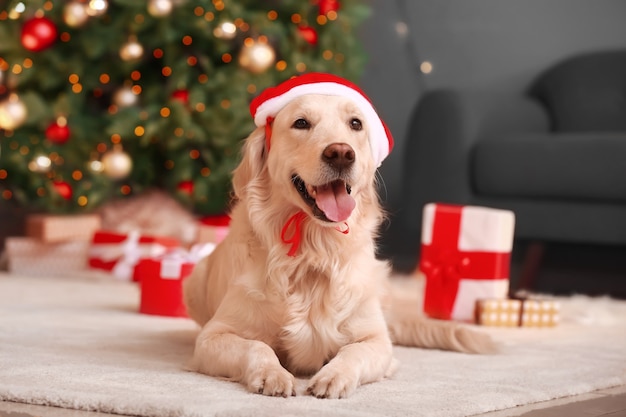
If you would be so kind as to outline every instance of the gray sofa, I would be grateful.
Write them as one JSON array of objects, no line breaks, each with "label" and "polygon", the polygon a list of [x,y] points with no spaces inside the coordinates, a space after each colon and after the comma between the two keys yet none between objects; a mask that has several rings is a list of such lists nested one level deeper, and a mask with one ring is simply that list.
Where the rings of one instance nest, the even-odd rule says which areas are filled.
[{"label": "gray sofa", "polygon": [[587,53],[567,59],[540,74],[524,94],[439,90],[427,92],[415,107],[409,126],[403,172],[403,186],[400,207],[392,209],[391,227],[383,232],[382,255],[391,259],[397,271],[414,270],[418,259],[423,205],[430,202],[482,205],[513,210],[516,215],[515,238],[532,242],[559,242],[626,245],[626,50]]}]

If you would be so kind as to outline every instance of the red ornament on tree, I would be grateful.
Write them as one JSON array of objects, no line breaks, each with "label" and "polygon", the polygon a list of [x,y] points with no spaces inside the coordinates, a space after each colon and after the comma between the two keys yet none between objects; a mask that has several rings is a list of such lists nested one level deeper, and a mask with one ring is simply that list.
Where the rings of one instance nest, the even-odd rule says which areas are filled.
[{"label": "red ornament on tree", "polygon": [[58,120],[50,124],[45,131],[45,135],[47,139],[54,143],[59,144],[63,144],[69,140],[70,134],[70,130],[66,123],[64,118],[59,118]]},{"label": "red ornament on tree", "polygon": [[183,180],[185,181],[181,181],[177,186],[177,189],[182,192],[190,195],[193,193],[194,189],[194,185],[193,181],[189,180]]},{"label": "red ornament on tree", "polygon": [[319,8],[319,15],[325,15],[332,11],[337,12],[340,6],[339,0],[319,0],[318,4]]},{"label": "red ornament on tree", "polygon": [[53,185],[55,189],[60,196],[66,200],[70,200],[72,198],[73,192],[72,188],[71,187],[67,182],[63,181],[53,181]]},{"label": "red ornament on tree", "polygon": [[172,99],[177,100],[181,102],[186,105],[188,104],[189,100],[189,91],[185,89],[178,89],[180,90],[176,90],[171,94]]},{"label": "red ornament on tree", "polygon": [[56,41],[57,35],[57,29],[54,23],[50,19],[43,17],[34,17],[34,18],[27,20],[22,27],[21,36],[21,42],[24,48],[30,51],[37,52],[45,49],[52,45]]},{"label": "red ornament on tree", "polygon": [[318,35],[315,29],[309,26],[299,26],[298,29],[301,36],[310,44],[314,46],[317,45],[318,39]]}]

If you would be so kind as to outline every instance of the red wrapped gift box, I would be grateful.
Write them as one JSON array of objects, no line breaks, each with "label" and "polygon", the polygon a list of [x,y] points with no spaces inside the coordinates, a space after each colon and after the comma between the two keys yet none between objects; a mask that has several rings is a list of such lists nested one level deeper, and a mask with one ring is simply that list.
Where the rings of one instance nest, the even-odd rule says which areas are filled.
[{"label": "red wrapped gift box", "polygon": [[137,281],[136,277],[133,273],[134,268],[141,258],[147,258],[160,255],[170,249],[180,247],[179,239],[168,237],[140,236],[137,232],[126,234],[110,231],[98,231],[94,234],[89,252],[89,267],[110,271],[116,276],[122,279],[132,279]]},{"label": "red wrapped gift box", "polygon": [[156,259],[142,259],[135,269],[135,273],[140,282],[141,291],[139,312],[145,314],[178,317],[187,317],[186,309],[183,302],[182,287],[182,282],[193,270],[195,263],[189,262],[182,262],[178,260]]},{"label": "red wrapped gift box", "polygon": [[200,259],[213,251],[216,245],[210,243],[202,245],[195,245],[187,252],[180,249],[172,251],[158,257],[147,259],[142,259],[135,268],[135,275],[139,278],[141,290],[139,312],[145,314],[179,317],[187,317],[182,294],[182,284],[185,278],[191,274],[195,265]]},{"label": "red wrapped gift box", "polygon": [[421,253],[419,267],[426,277],[423,309],[428,316],[439,319],[469,321],[474,319],[475,308],[477,299],[507,297],[509,288],[510,253],[512,249],[515,217],[512,211],[476,206],[466,206],[430,203],[424,206]]}]

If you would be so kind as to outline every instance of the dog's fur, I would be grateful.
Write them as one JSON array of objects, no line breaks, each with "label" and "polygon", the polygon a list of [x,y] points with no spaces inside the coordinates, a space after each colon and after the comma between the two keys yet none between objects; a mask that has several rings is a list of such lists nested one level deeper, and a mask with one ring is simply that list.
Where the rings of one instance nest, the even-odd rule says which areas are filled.
[{"label": "dog's fur", "polygon": [[[266,147],[265,128],[257,128],[247,139],[242,150],[242,161],[234,172],[233,183],[235,200],[229,234],[211,255],[199,262],[191,276],[184,282],[184,295],[188,313],[202,328],[196,342],[191,368],[200,372],[241,382],[252,392],[275,396],[296,395],[294,375],[311,375],[306,393],[319,397],[336,398],[349,396],[358,385],[380,380],[393,372],[392,343],[469,352],[486,352],[494,347],[486,336],[453,323],[425,319],[418,314],[419,306],[402,306],[391,301],[388,285],[389,265],[375,257],[375,239],[383,214],[376,191],[376,168],[368,141],[368,125],[357,107],[345,97],[306,95],[292,101],[277,114],[272,126],[270,149]],[[312,187],[340,180],[349,185],[356,206],[346,221],[331,221],[317,208],[299,194],[294,174],[303,180],[310,194],[316,195]],[[281,240],[281,232],[290,218],[301,210],[305,215],[301,227],[301,242],[295,256],[288,256],[290,245]],[[297,233],[294,222],[286,227],[287,236]]]}]

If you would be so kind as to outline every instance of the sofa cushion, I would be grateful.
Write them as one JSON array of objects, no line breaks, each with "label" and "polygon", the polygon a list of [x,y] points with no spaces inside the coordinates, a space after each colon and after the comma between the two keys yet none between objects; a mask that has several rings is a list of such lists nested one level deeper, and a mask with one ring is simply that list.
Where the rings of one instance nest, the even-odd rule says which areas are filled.
[{"label": "sofa cushion", "polygon": [[545,104],[552,118],[553,130],[558,131],[578,132],[587,131],[626,131],[626,50],[599,52],[586,54],[567,59],[544,72],[531,86],[530,93]]},{"label": "sofa cushion", "polygon": [[539,133],[528,134],[514,133],[487,138],[479,141],[475,144],[471,166],[471,174],[474,188],[478,195],[529,198],[543,198],[582,199],[612,201],[626,201],[626,134],[594,133],[573,133],[561,134]]}]

